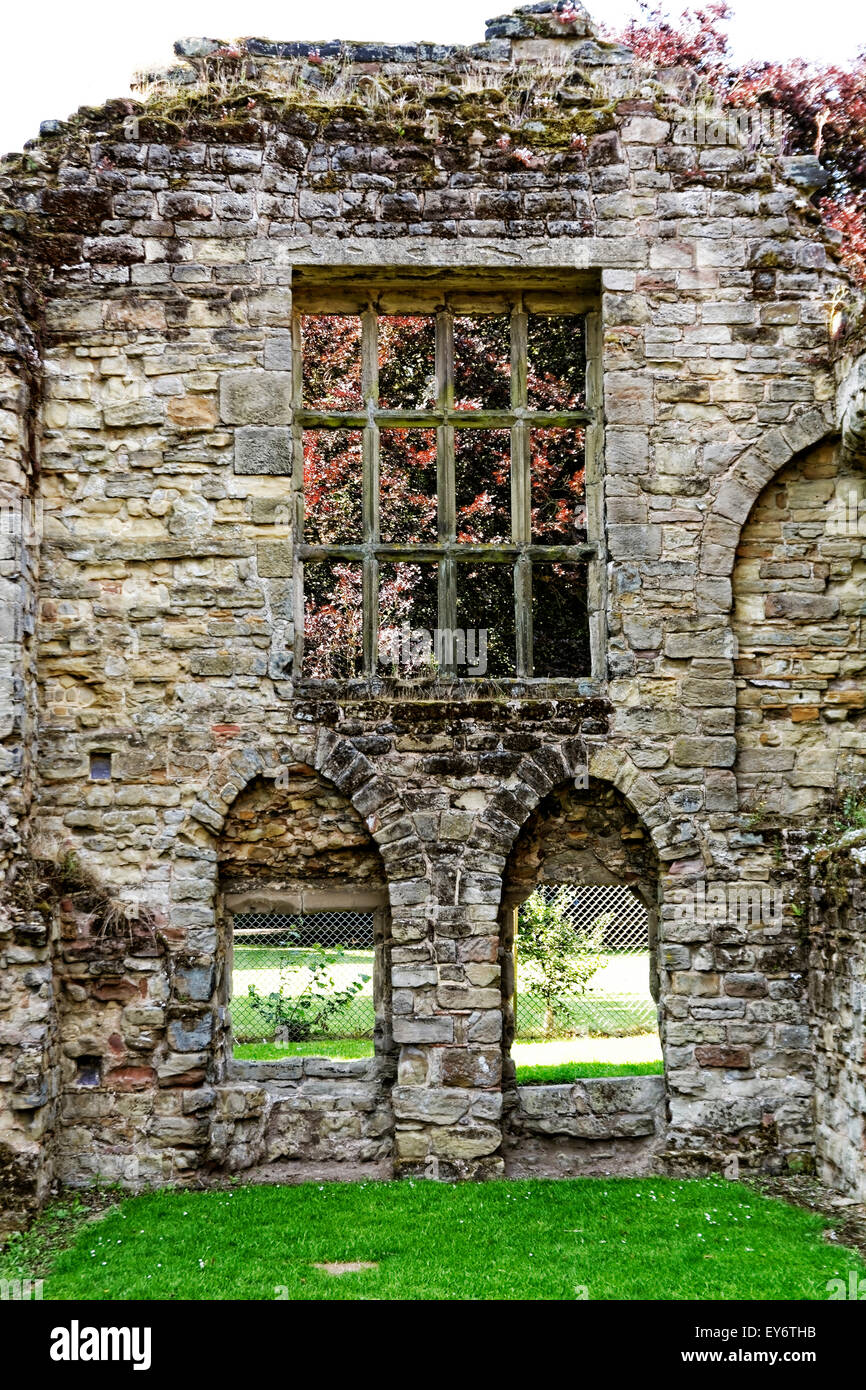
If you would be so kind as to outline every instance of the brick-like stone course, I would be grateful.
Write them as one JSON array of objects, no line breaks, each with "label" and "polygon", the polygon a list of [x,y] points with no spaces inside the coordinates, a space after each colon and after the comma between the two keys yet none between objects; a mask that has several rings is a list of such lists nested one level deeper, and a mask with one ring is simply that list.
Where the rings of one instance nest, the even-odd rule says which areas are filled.
[{"label": "brick-like stone course", "polygon": [[[0,870],[8,901],[0,928],[0,1167],[17,1204],[41,1200],[52,1179],[153,1184],[281,1162],[395,1163],[397,1172],[494,1176],[540,1106],[554,1126],[579,1118],[557,1094],[524,1094],[504,1150],[502,1097],[515,1092],[502,1050],[501,905],[509,855],[530,885],[535,809],[588,765],[617,873],[628,863],[658,897],[657,975],[666,1070],[664,1115],[653,1101],[615,1114],[642,1116],[631,1139],[596,1110],[598,1140],[567,1130],[587,1164],[697,1166],[731,1154],[771,1166],[811,1161],[815,1145],[814,1030],[786,831],[819,824],[839,780],[862,774],[864,540],[857,503],[840,535],[833,506],[855,490],[866,437],[863,357],[830,341],[827,306],[855,295],[807,198],[816,161],[783,160],[771,146],[682,144],[683,73],[660,73],[650,96],[627,51],[601,40],[579,6],[571,25],[544,7],[497,19],[474,48],[248,42],[231,58],[212,40],[182,42],[175,69],[154,79],[159,102],[119,103],[46,127],[41,141],[2,167],[5,310],[0,365],[0,481],[3,504],[39,503],[40,535],[0,540]],[[599,314],[598,383],[604,406],[597,495],[599,559],[592,572],[597,674],[569,688],[447,691],[309,689],[293,671],[292,314],[296,293],[348,268],[361,277],[469,275],[513,283],[578,273]],[[317,883],[377,883],[389,898],[389,1017],[374,1066],[276,1075],[232,1071],[226,1055],[225,928],[219,893],[291,879],[303,857]],[[123,950],[66,903],[29,920],[16,904],[15,879],[31,855],[73,853],[118,902],[139,902],[152,925]],[[711,922],[684,909],[698,890],[758,886],[784,894],[781,920]],[[817,1071],[826,1136],[854,1061],[834,1045]],[[856,1188],[855,1143],[828,1163]],[[384,81],[403,102],[399,120],[370,95]],[[270,856],[243,834],[244,817],[272,833]],[[234,87],[192,104],[218,66]],[[111,780],[89,779],[90,754],[111,755]],[[527,86],[541,100],[521,117],[512,95]],[[295,782],[275,792],[281,767]]]},{"label": "brick-like stone course", "polygon": [[816,1060],[815,1125],[818,1174],[824,1182],[856,1201],[866,1202],[866,993],[866,937],[863,930],[866,899],[864,880],[866,829],[851,830],[816,855],[806,907],[810,947],[810,1032]]}]

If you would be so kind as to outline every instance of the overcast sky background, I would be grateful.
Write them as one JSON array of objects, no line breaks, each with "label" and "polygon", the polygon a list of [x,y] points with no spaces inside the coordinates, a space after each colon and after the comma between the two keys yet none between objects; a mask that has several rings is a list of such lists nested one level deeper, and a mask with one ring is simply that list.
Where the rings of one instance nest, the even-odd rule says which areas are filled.
[{"label": "overcast sky background", "polygon": [[[377,39],[391,42],[418,39],[472,43],[483,38],[485,18],[517,7],[517,0],[437,0],[428,8],[390,0],[328,0],[327,5],[313,6],[288,0],[43,0],[38,4],[9,0],[4,16],[0,72],[0,151],[20,150],[25,140],[37,135],[40,120],[66,117],[79,106],[129,94],[129,78],[136,68],[165,65],[172,60],[172,41],[183,36],[202,35],[227,39],[252,35],[279,40]],[[763,0],[733,0],[736,16],[730,31],[738,58],[801,56],[815,61],[845,61],[866,43],[866,10],[859,0]],[[588,7],[596,20],[617,26],[638,10],[635,0],[589,0]],[[672,0],[668,7],[677,15],[684,7],[683,0]]]}]

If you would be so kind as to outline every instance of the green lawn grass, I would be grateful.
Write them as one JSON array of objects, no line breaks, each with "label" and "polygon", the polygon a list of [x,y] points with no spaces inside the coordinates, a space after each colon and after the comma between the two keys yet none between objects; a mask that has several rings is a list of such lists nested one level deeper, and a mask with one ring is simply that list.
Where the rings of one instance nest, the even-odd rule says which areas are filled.
[{"label": "green lawn grass", "polygon": [[[603,964],[590,983],[587,993],[558,1000],[555,1011],[555,1029],[561,1033],[639,1034],[657,1026],[657,1008],[649,993],[649,958],[646,952],[610,952],[604,954]],[[280,989],[281,980],[294,980],[299,994],[309,977],[304,964],[311,958],[309,950],[297,947],[235,946],[231,1010],[234,1035],[244,1043],[261,1042],[262,1018],[249,1001],[248,990],[251,983],[263,994]],[[375,1020],[373,994],[374,952],[361,949],[349,951],[332,972],[337,988],[344,988],[361,974],[370,977],[353,999],[327,1017],[327,1033],[337,1038],[372,1037]],[[544,1001],[532,992],[518,964],[517,1034],[520,1038],[540,1040],[547,1036],[548,1022]]]},{"label": "green lawn grass", "polygon": [[[566,1083],[589,1077],[660,1074],[664,1071],[661,1057],[641,1055],[658,1047],[657,1035],[643,1035],[632,1039],[569,1039],[543,1043],[517,1043],[513,1048],[517,1080],[519,1085]],[[235,1044],[234,1054],[238,1059],[269,1061],[305,1056],[320,1056],[345,1059],[367,1058],[373,1055],[373,1042],[363,1039],[321,1039],[316,1041],[284,1044],[264,1043]]]},{"label": "green lawn grass", "polygon": [[662,1061],[613,1062],[572,1061],[549,1065],[517,1065],[516,1072],[518,1085],[567,1083],[585,1078],[617,1076],[663,1074],[664,1065]]},{"label": "green lawn grass", "polygon": [[355,1059],[372,1057],[374,1049],[372,1040],[368,1039],[330,1039],[280,1044],[267,1042],[234,1044],[234,1057],[243,1060],[277,1060],[293,1057],[320,1057],[342,1059]]},{"label": "green lawn grass", "polygon": [[[398,1300],[576,1299],[827,1299],[827,1280],[866,1272],[857,1254],[822,1240],[828,1219],[757,1194],[743,1184],[717,1180],[588,1179],[453,1185],[419,1182],[240,1187],[207,1193],[161,1191],[125,1201],[97,1222],[87,1224],[44,1272],[45,1300],[187,1299]],[[336,1277],[314,1266],[334,1262],[366,1262],[376,1267]],[[26,1244],[0,1261],[4,1278],[30,1274],[14,1257]]]}]

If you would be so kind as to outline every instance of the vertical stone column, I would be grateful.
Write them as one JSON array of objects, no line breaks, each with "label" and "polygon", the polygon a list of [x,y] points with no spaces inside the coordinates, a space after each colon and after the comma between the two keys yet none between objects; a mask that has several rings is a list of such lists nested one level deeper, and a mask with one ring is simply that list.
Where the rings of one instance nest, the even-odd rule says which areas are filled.
[{"label": "vertical stone column", "polygon": [[395,1120],[395,1167],[398,1173],[416,1173],[434,1179],[498,1176],[504,1166],[499,1153],[502,1106],[502,998],[499,991],[498,938],[496,934],[496,903],[461,903],[455,906],[435,905],[426,920],[423,940],[406,941],[406,918],[400,914],[392,947],[393,1035],[399,1046],[398,1080],[391,1094]]},{"label": "vertical stone column", "polygon": [[38,551],[40,509],[34,491],[32,444],[33,387],[21,364],[19,343],[9,334],[9,350],[0,357],[0,883],[4,883],[20,849],[32,791],[32,758],[35,735],[35,674],[32,640],[34,629],[36,568]]},{"label": "vertical stone column", "polygon": [[300,372],[293,370],[296,351],[292,333],[292,267],[278,264],[268,268],[269,282],[249,292],[247,303],[250,330],[261,342],[255,367],[224,371],[220,378],[220,417],[234,433],[233,471],[237,479],[237,493],[249,499],[253,522],[275,528],[272,535],[256,544],[256,571],[266,602],[271,640],[267,663],[267,678],[282,685],[292,679],[296,613],[293,530],[296,495],[296,452],[301,440],[293,424],[295,411],[301,400]]},{"label": "vertical stone column", "polygon": [[56,1037],[50,926],[40,913],[16,911],[10,896],[15,875],[22,872],[32,792],[36,731],[36,682],[33,643],[41,512],[35,492],[35,392],[31,369],[36,352],[12,282],[3,309],[0,373],[0,978],[0,1167],[0,1224],[15,1224],[25,1210],[41,1203],[51,1183],[50,1140],[54,1123],[57,1088]]},{"label": "vertical stone column", "polygon": [[433,1179],[476,1178],[501,1175],[504,1163],[498,1152],[501,1142],[502,1009],[497,920],[502,878],[468,866],[460,851],[472,828],[472,814],[444,809],[424,817],[432,837],[424,843],[431,860],[430,883],[407,882],[392,884],[392,975],[395,1042],[400,1045],[397,1082],[391,1094],[395,1119],[395,1167],[398,1172],[416,1172]]}]

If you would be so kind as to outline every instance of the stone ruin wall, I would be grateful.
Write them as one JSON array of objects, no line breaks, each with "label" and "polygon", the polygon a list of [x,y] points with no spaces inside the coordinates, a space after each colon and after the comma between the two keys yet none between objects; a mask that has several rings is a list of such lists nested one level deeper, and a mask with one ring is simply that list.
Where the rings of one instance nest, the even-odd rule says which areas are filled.
[{"label": "stone ruin wall", "polygon": [[840,456],[840,450],[827,442],[782,468],[760,495],[742,531],[734,575],[734,632],[738,642],[737,705],[740,746],[737,767],[741,807],[758,813],[792,818],[820,812],[828,793],[840,785],[863,781],[866,684],[864,677],[864,607],[866,515],[862,463]]},{"label": "stone ruin wall", "polygon": [[[814,162],[735,144],[690,146],[678,134],[688,74],[639,72],[628,54],[543,10],[498,21],[476,48],[247,44],[235,58],[211,40],[179,45],[182,62],[142,107],[118,102],[58,124],[2,171],[8,290],[0,416],[4,499],[37,497],[45,509],[41,547],[3,551],[1,859],[12,895],[0,934],[0,1164],[8,1206],[41,1199],[52,1180],[158,1183],[294,1161],[377,1165],[447,1177],[495,1175],[523,1161],[502,1133],[500,911],[508,856],[537,805],[587,765],[598,787],[614,789],[653,848],[665,1077],[523,1100],[525,1138],[578,1135],[588,1113],[613,1164],[697,1168],[734,1154],[770,1166],[812,1161],[815,1085],[829,1074],[811,1027],[788,829],[815,825],[839,777],[862,769],[864,536],[829,532],[830,499],[860,475],[866,431],[866,372],[828,339],[828,304],[851,292],[807,196],[821,179]],[[286,515],[293,292],[345,272],[430,279],[452,272],[513,282],[575,275],[597,304],[605,429],[595,464],[605,520],[592,586],[601,621],[593,677],[564,688],[444,693],[306,689],[291,673],[294,552]],[[393,1042],[371,1063],[227,1063],[220,857],[245,877],[256,859],[235,835],[245,808],[273,827],[281,853],[295,837],[316,849],[318,813],[291,826],[265,784],[301,764],[340,795],[350,839],[364,823],[389,901]],[[52,912],[14,906],[25,857],[72,852],[115,898],[145,905],[151,925],[124,939],[99,934],[62,896]],[[677,907],[702,882],[783,890],[785,922],[755,928],[688,920]],[[89,780],[90,753],[112,754],[111,781]],[[516,95],[532,90],[546,98],[521,124]],[[404,97],[399,125],[380,97]],[[352,875],[324,854],[324,877]],[[219,77],[219,100],[200,83]]]},{"label": "stone ruin wall", "polygon": [[810,932],[810,1012],[816,1059],[816,1165],[818,1176],[828,1185],[858,1201],[866,1201],[866,1026],[866,953],[862,926],[864,915],[864,850],[866,831],[855,828],[818,852],[811,876],[810,892],[803,906],[808,916]]}]

